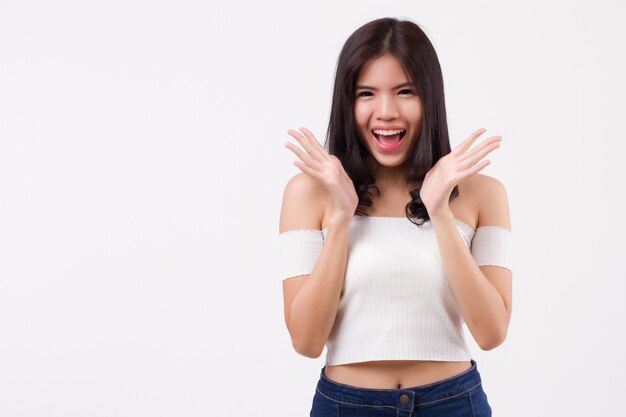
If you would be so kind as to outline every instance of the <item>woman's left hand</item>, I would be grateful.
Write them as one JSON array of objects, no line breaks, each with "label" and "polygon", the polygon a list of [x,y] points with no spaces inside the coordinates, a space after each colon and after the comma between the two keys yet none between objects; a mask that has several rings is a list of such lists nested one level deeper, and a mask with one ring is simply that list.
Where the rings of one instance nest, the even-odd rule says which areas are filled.
[{"label": "woman's left hand", "polygon": [[477,163],[490,152],[500,146],[501,136],[494,136],[487,139],[470,151],[469,148],[486,129],[481,128],[471,135],[448,154],[439,159],[426,175],[420,190],[420,197],[426,208],[431,218],[443,215],[450,215],[449,202],[450,195],[455,186],[462,180],[478,172],[491,162],[487,160]]}]

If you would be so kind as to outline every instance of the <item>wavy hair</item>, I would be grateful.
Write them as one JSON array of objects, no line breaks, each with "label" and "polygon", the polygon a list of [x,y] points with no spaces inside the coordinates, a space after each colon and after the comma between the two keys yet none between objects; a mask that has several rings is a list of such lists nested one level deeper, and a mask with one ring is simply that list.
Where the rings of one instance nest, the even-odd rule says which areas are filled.
[{"label": "wavy hair", "polygon": [[[338,157],[354,185],[360,201],[354,214],[367,217],[364,207],[372,207],[372,187],[380,196],[380,191],[375,182],[375,178],[367,163],[369,151],[360,140],[354,113],[356,80],[362,66],[370,60],[389,54],[398,59],[405,72],[416,85],[417,93],[424,107],[421,131],[413,153],[408,156],[407,183],[419,184],[418,188],[410,190],[411,201],[405,206],[405,214],[410,221],[419,226],[431,219],[419,195],[421,185],[426,174],[439,159],[451,151],[447,124],[442,71],[433,45],[419,26],[411,21],[392,18],[382,18],[367,23],[356,30],[346,41],[340,53],[336,69],[329,124],[326,134],[326,147],[329,153]],[[458,187],[454,186],[450,200],[459,196]]]}]

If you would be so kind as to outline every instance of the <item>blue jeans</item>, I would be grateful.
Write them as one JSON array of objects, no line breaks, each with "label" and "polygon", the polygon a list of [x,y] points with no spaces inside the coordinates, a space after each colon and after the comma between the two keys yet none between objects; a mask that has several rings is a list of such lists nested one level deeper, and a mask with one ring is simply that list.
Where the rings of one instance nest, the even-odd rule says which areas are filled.
[{"label": "blue jeans", "polygon": [[482,388],[481,378],[476,363],[472,358],[472,367],[460,374],[434,383],[403,389],[380,389],[364,388],[338,383],[327,378],[324,372],[325,366],[321,370],[320,375],[312,405],[310,417],[348,417],[352,416],[367,417],[489,417],[493,414],[486,395]]}]

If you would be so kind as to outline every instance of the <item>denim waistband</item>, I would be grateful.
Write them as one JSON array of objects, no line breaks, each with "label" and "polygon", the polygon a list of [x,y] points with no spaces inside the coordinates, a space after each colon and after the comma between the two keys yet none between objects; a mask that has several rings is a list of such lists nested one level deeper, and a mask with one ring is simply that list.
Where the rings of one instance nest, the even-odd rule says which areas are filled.
[{"label": "denim waistband", "polygon": [[481,384],[481,378],[475,361],[471,359],[472,367],[458,375],[432,383],[415,387],[394,389],[385,389],[363,388],[344,384],[328,379],[324,372],[325,366],[321,368],[320,377],[316,389],[323,395],[333,400],[352,404],[376,406],[391,406],[403,410],[412,410],[418,406],[439,402],[466,393]]}]

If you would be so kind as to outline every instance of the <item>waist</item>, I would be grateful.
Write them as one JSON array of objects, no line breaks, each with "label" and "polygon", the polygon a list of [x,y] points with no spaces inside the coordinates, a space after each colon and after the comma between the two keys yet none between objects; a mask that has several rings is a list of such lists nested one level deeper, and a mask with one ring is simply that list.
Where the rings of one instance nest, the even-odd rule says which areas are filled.
[{"label": "waist", "polygon": [[379,389],[385,389],[414,388],[439,382],[459,375],[469,370],[472,366],[472,361],[434,361],[412,360],[384,360],[380,361],[369,361],[338,365],[326,365],[322,370],[324,376],[334,382],[360,388]]}]

